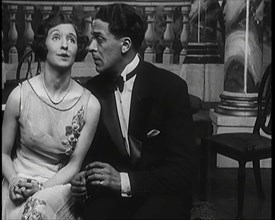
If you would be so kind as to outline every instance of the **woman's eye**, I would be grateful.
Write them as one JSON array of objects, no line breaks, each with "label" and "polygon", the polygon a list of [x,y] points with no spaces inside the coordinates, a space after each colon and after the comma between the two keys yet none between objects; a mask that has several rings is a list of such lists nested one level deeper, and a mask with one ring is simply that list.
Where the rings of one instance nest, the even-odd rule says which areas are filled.
[{"label": "woman's eye", "polygon": [[76,43],[76,39],[71,37],[67,40],[70,42],[75,44]]},{"label": "woman's eye", "polygon": [[61,38],[57,35],[54,35],[52,38],[53,41],[56,41],[60,39]]}]

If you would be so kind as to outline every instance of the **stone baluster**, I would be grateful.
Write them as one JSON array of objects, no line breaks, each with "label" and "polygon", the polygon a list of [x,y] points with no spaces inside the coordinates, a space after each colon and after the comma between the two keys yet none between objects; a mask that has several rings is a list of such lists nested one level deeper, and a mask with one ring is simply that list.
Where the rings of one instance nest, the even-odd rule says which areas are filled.
[{"label": "stone baluster", "polygon": [[[27,52],[30,48],[31,50],[32,41],[33,43],[34,33],[31,25],[32,19],[32,17],[31,17],[34,12],[34,6],[30,6],[26,5],[28,6],[24,6],[25,16],[25,27],[23,37],[25,41],[26,49],[25,47],[25,52]],[[34,53],[32,53],[32,56],[29,56],[28,59],[25,59],[24,62],[28,63],[30,67],[32,61],[33,63],[34,61]],[[33,77],[33,74],[29,68],[28,71],[28,77]]]},{"label": "stone baluster", "polygon": [[10,50],[9,51],[9,63],[18,63],[18,52],[16,46],[16,45],[18,38],[18,33],[16,27],[16,13],[18,9],[18,6],[16,5],[9,5],[8,8],[10,12],[10,27],[9,31],[8,36],[11,46]]},{"label": "stone baluster", "polygon": [[93,6],[84,6],[84,9],[83,10],[86,15],[87,13],[87,15],[84,20],[84,34],[88,36],[89,38],[93,37],[91,35],[91,25],[94,13],[95,13],[95,7]]},{"label": "stone baluster", "polygon": [[73,10],[73,6],[69,6],[65,5],[64,6],[60,6],[60,10],[64,12],[66,15],[71,16]]},{"label": "stone baluster", "polygon": [[164,10],[166,14],[167,17],[166,22],[166,29],[163,36],[166,48],[165,49],[163,53],[163,64],[170,65],[168,64],[173,64],[173,54],[172,47],[175,36],[175,35],[172,28],[173,16],[173,7],[165,7]]},{"label": "stone baluster", "polygon": [[145,34],[145,39],[147,46],[147,47],[144,53],[144,60],[150,62],[155,62],[156,57],[155,53],[153,49],[153,43],[155,38],[154,25],[154,16],[155,8],[153,7],[145,7],[145,12],[148,18],[147,23],[148,21],[148,25],[147,30]]},{"label": "stone baluster", "polygon": [[24,6],[25,16],[25,27],[24,34],[23,36],[25,41],[26,47],[25,51],[29,50],[31,47],[33,40],[34,34],[31,23],[32,23],[32,17],[31,17],[34,12],[34,6]]},{"label": "stone baluster", "polygon": [[[41,7],[41,11],[43,18],[43,20],[47,19],[52,11],[53,6],[46,5],[42,5]],[[38,70],[36,74],[40,74],[42,71],[42,65],[41,61],[36,64],[38,65],[37,70]]]},{"label": "stone baluster", "polygon": [[43,15],[43,20],[47,19],[48,18],[50,13],[51,13],[52,9],[52,6],[44,5],[41,7],[42,17]]},{"label": "stone baluster", "polygon": [[180,53],[180,62],[178,63],[182,64],[183,63],[185,58],[187,54],[187,49],[189,33],[188,20],[189,13],[191,8],[191,4],[186,6],[181,7],[181,11],[183,16],[183,21],[182,19],[183,24],[182,31],[180,36],[180,40],[182,45],[182,49]]},{"label": "stone baluster", "polygon": [[[84,6],[84,13],[88,13],[86,14],[89,16],[85,17],[84,22],[84,35],[88,36],[90,41],[92,38],[91,31],[91,27],[93,18],[95,11],[95,7],[93,6]],[[92,58],[92,54],[91,53],[87,53],[87,55],[85,57],[84,62],[91,62]]]}]

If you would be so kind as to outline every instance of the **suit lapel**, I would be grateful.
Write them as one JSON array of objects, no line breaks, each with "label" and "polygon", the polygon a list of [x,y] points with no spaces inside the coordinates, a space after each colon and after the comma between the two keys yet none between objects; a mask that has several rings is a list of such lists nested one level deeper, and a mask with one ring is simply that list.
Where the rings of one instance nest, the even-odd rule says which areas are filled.
[{"label": "suit lapel", "polygon": [[102,107],[103,121],[113,141],[123,155],[128,156],[124,143],[123,139],[117,111],[115,100],[115,96],[113,91],[108,91],[110,92],[106,93],[101,102]]},{"label": "suit lapel", "polygon": [[129,125],[128,129],[129,131],[129,135],[132,136],[141,141],[144,139],[144,127],[146,123],[146,117],[150,111],[152,102],[151,95],[150,87],[148,87],[148,78],[145,76],[148,74],[146,74],[143,61],[140,61],[140,62],[136,69],[137,73],[132,92],[131,104],[130,106]]},{"label": "suit lapel", "polygon": [[[146,117],[151,110],[152,102],[151,91],[150,87],[147,82],[149,80],[145,71],[144,64],[142,60],[135,70],[137,73],[132,92],[131,104],[130,105],[129,125],[128,129],[129,139],[130,145],[135,145],[137,150],[141,151],[142,142],[145,138],[144,133],[146,121]],[[105,90],[101,92],[101,100],[103,121],[108,132],[113,141],[120,151],[124,156],[128,156],[125,146],[122,134],[118,115],[113,87],[109,85],[105,80],[103,80],[106,84],[99,89],[100,91],[104,86]],[[141,155],[139,151],[137,155]]]}]

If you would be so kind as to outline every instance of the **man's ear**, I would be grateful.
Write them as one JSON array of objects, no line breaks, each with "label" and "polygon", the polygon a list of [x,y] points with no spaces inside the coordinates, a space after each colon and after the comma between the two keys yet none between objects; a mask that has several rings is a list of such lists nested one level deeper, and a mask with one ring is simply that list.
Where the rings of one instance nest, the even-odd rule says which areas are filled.
[{"label": "man's ear", "polygon": [[122,53],[126,53],[131,47],[132,46],[132,42],[130,38],[129,37],[125,37],[123,38],[122,39],[122,46],[121,51]]}]

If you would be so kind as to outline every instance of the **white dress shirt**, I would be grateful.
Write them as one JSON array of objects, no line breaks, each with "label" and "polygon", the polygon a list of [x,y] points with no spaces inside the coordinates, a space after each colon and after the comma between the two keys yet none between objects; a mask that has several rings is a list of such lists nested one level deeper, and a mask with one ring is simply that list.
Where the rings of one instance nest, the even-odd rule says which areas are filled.
[{"label": "white dress shirt", "polygon": [[[136,68],[140,60],[140,59],[137,54],[134,59],[125,67],[121,74],[123,78],[124,82],[124,87],[122,92],[119,91],[118,88],[115,90],[115,96],[117,109],[121,128],[122,133],[127,153],[130,155],[130,150],[128,136],[128,130],[129,120],[130,108],[131,98],[133,86],[136,76],[135,74],[133,77],[126,81],[126,75],[132,71]],[[121,181],[121,194],[123,197],[127,197],[131,196],[131,188],[128,174],[126,173],[120,173]]]}]

